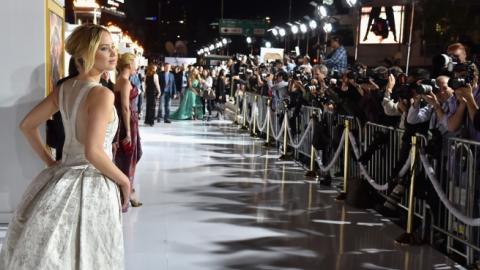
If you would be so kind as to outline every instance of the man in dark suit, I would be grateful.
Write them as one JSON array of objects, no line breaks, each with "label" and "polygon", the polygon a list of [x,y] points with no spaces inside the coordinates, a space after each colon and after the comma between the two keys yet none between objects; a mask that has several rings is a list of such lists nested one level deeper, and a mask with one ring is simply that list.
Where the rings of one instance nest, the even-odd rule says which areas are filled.
[{"label": "man in dark suit", "polygon": [[160,122],[160,118],[162,117],[161,112],[162,100],[163,98],[164,112],[164,123],[171,123],[169,119],[170,109],[170,101],[172,98],[176,99],[176,87],[174,74],[171,71],[171,65],[167,63],[164,66],[164,71],[159,74],[160,85],[161,91],[161,96],[159,104],[159,112],[157,117],[157,121]]}]

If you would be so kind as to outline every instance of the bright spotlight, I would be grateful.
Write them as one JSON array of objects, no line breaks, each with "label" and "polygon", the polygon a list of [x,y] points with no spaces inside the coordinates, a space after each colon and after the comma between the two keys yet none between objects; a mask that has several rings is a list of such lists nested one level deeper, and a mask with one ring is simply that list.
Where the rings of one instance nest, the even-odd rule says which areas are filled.
[{"label": "bright spotlight", "polygon": [[223,45],[227,45],[228,41],[226,38],[223,38],[222,41]]},{"label": "bright spotlight", "polygon": [[326,7],[324,6],[318,6],[318,13],[321,19],[322,18],[327,17],[328,13]]},{"label": "bright spotlight", "polygon": [[298,26],[296,25],[292,25],[291,27],[291,31],[293,34],[297,34],[299,30]]},{"label": "bright spotlight", "polygon": [[310,28],[313,30],[315,30],[317,27],[318,26],[316,21],[315,20],[311,20],[309,23]]},{"label": "bright spotlight", "polygon": [[329,6],[333,4],[334,1],[332,0],[323,0],[323,4],[328,5],[329,5]]},{"label": "bright spotlight", "polygon": [[286,30],[284,28],[280,28],[279,30],[279,34],[282,38],[283,37],[286,35]]},{"label": "bright spotlight", "polygon": [[357,1],[358,0],[346,0],[347,5],[350,7],[352,7],[356,5]]},{"label": "bright spotlight", "polygon": [[300,26],[300,30],[302,33],[306,33],[308,29],[306,25],[307,24],[302,23]]},{"label": "bright spotlight", "polygon": [[250,44],[252,43],[252,38],[251,37],[247,37],[246,40],[247,43]]},{"label": "bright spotlight", "polygon": [[267,48],[271,48],[272,46],[271,42],[267,41],[265,44],[266,49]]},{"label": "bright spotlight", "polygon": [[279,35],[278,34],[278,30],[274,28],[274,29],[271,30],[272,34],[275,36]]},{"label": "bright spotlight", "polygon": [[333,29],[333,27],[331,23],[325,23],[323,27],[323,29],[325,32],[326,33],[331,33]]},{"label": "bright spotlight", "polygon": [[203,54],[205,52],[203,51],[205,50],[201,49],[196,53],[199,55]]},{"label": "bright spotlight", "polygon": [[209,50],[212,51],[216,48],[215,47],[213,44],[209,46]]}]

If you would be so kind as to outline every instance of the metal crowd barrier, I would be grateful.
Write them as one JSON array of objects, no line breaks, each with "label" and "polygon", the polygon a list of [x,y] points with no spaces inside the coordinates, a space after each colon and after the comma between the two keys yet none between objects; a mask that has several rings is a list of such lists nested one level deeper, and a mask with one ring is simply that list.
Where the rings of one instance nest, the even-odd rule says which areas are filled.
[{"label": "metal crowd barrier", "polygon": [[[442,155],[441,166],[437,166],[437,175],[441,175],[441,185],[450,202],[464,215],[468,217],[479,217],[480,209],[480,142],[469,141],[457,138],[449,138],[446,145],[447,149]],[[462,256],[469,264],[480,258],[480,227],[466,224],[452,215],[450,211],[441,203],[438,204],[440,217],[433,226],[434,230],[443,234],[446,236],[446,249],[448,253],[452,253]]]},{"label": "metal crowd barrier", "polygon": [[[412,145],[409,158],[405,164],[408,189],[405,189],[404,196],[398,206],[408,211],[408,218],[406,234],[396,240],[405,243],[413,243],[412,239],[414,218],[420,219],[423,228],[429,225],[431,243],[440,235],[445,238],[444,246],[447,253],[459,255],[469,264],[480,259],[480,218],[475,218],[480,216],[480,143],[456,138],[449,138],[442,151],[440,160],[436,160],[424,152],[428,141],[427,137],[418,134],[412,137]],[[323,112],[318,108],[303,106],[298,117],[289,123],[292,132],[287,141],[290,147],[298,143],[314,114],[317,115],[317,123],[324,122],[332,142],[326,151],[328,159],[332,159],[335,152],[340,145],[339,138],[348,131],[351,131],[359,149],[359,154],[363,156],[373,143],[378,143],[379,137],[383,137],[382,145],[373,151],[370,158],[361,164],[350,151],[349,142],[346,135],[343,153],[332,170],[337,173],[346,174],[345,178],[359,179],[363,177],[360,164],[364,165],[364,172],[379,186],[385,186],[392,177],[391,173],[394,167],[399,165],[400,151],[402,147],[404,134],[403,130],[371,123],[361,126],[359,121],[354,117],[339,115],[329,112]],[[268,136],[267,140],[274,141],[277,134],[277,145],[284,145],[285,138],[279,134],[285,122],[285,116],[292,119],[292,112],[277,106],[273,111],[268,98],[246,92],[238,104],[242,104],[243,108],[239,112],[243,125],[258,130],[267,120],[271,129],[264,129],[263,134]],[[443,191],[451,206],[458,210],[456,215],[440,200],[434,205],[430,205],[431,211],[436,212],[437,218],[427,223],[426,210],[427,206],[423,198],[417,198],[415,188],[426,186],[420,181],[429,181],[428,169],[420,160],[423,154],[433,165],[433,169],[440,180],[441,190],[436,190],[436,196]],[[295,158],[305,157],[311,160],[310,167],[316,157],[312,148],[313,130],[294,151]],[[388,189],[383,189],[378,192],[386,197]],[[467,222],[460,221],[459,215],[465,215]],[[477,221],[474,225],[466,224]],[[269,111],[270,117],[266,118]]]}]

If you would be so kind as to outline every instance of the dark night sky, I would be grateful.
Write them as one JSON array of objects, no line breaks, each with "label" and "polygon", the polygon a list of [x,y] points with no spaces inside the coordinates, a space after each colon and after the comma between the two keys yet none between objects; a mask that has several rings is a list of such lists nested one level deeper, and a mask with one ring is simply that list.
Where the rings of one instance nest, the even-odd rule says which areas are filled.
[{"label": "dark night sky", "polygon": [[[126,0],[122,8],[128,16],[124,20],[104,13],[101,21],[102,25],[112,21],[119,25],[144,46],[147,55],[160,55],[165,54],[165,42],[170,41],[174,42],[179,40],[178,36],[187,43],[190,56],[194,56],[199,48],[212,42],[219,37],[218,28],[213,28],[210,24],[218,21],[220,14],[221,0]],[[263,19],[267,16],[271,18],[271,26],[283,25],[288,21],[290,0],[224,0],[224,19]],[[300,20],[306,15],[313,17],[315,9],[309,4],[311,0],[292,0],[292,20]],[[234,52],[245,47],[245,37],[234,37],[231,47]],[[66,0],[67,21],[73,22],[72,0]],[[157,21],[147,21],[144,17],[157,17]],[[101,5],[105,5],[108,0],[95,0]],[[342,0],[335,0],[340,8]],[[181,20],[185,20],[185,25],[177,22]],[[271,40],[272,36],[265,38]],[[170,20],[170,24],[165,23]]]},{"label": "dark night sky", "polygon": [[[217,0],[127,0],[126,6],[126,10],[129,17],[127,21],[134,20],[136,26],[130,25],[130,29],[136,29],[134,34],[138,34],[140,39],[144,40],[147,50],[151,52],[164,52],[164,43],[168,40],[174,41],[178,40],[177,35],[186,40],[191,54],[195,52],[199,47],[211,42],[218,36],[218,28],[212,28],[211,23],[217,22],[220,17],[221,1]],[[289,10],[288,8],[289,0],[245,0],[241,1],[229,0],[224,0],[224,18],[241,19],[263,19],[268,16],[272,18],[272,24],[287,22]],[[312,15],[312,6],[309,5],[310,0],[292,0],[292,18],[301,18],[306,14]],[[148,22],[143,19],[147,16],[158,16],[159,20],[155,22]],[[233,46],[237,45],[245,38],[235,38]],[[175,22],[177,22],[169,25],[161,24],[161,20]],[[186,24],[182,25],[177,23],[181,19],[185,19]],[[161,5],[161,14],[159,14],[159,2]]]}]

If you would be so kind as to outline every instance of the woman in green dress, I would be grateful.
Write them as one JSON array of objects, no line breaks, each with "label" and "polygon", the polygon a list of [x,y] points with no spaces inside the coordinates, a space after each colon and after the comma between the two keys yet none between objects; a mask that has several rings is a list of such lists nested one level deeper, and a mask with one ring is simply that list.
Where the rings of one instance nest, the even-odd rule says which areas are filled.
[{"label": "woman in green dress", "polygon": [[203,119],[204,115],[203,112],[203,106],[201,100],[201,86],[199,72],[196,68],[191,71],[188,77],[187,88],[181,100],[180,105],[177,111],[172,114],[170,118],[173,120],[188,120]]}]

